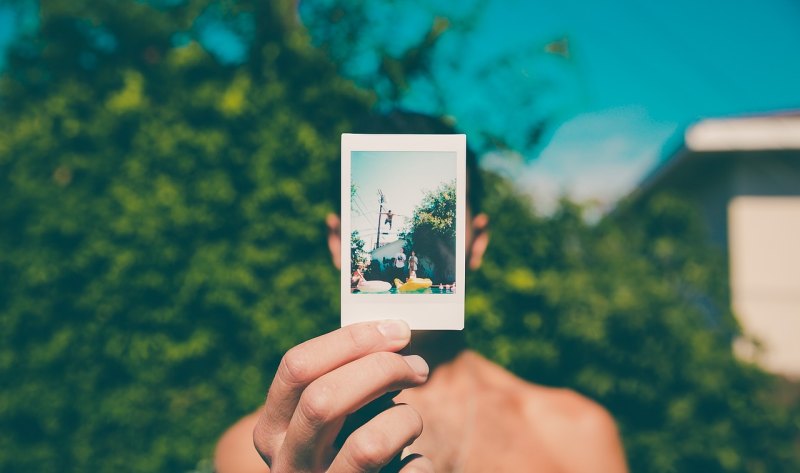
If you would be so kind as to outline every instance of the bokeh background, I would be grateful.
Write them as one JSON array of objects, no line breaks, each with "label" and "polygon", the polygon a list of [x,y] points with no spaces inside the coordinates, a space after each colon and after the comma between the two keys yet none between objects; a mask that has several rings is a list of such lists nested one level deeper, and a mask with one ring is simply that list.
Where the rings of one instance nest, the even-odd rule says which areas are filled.
[{"label": "bokeh background", "polygon": [[[800,472],[800,406],[796,382],[733,356],[732,343],[743,333],[732,309],[726,249],[715,244],[702,211],[681,193],[637,192],[619,201],[671,145],[668,137],[694,120],[718,114],[764,112],[800,106],[796,91],[783,80],[797,76],[797,31],[783,27],[799,18],[794,2],[683,7],[668,13],[631,1],[597,12],[575,2],[527,7],[520,2],[367,2],[208,0],[6,0],[0,3],[0,35],[5,51],[0,87],[0,472],[207,471],[216,439],[227,426],[259,405],[281,355],[294,344],[338,326],[338,279],[325,245],[324,215],[337,209],[339,134],[357,131],[395,131],[413,112],[442,118],[444,126],[464,133],[484,164],[485,190],[480,207],[491,216],[493,240],[483,268],[468,279],[467,334],[473,347],[529,381],[574,389],[607,406],[619,423],[632,472]],[[741,39],[772,45],[754,49],[744,64],[746,87],[706,48],[720,48],[728,59],[742,57]],[[591,144],[621,130],[647,142],[645,153]],[[620,54],[591,55],[591,30],[615,31]],[[628,83],[592,81],[603,70],[652,71],[657,84],[627,72]],[[573,192],[623,173],[622,183],[589,195]],[[661,64],[662,53],[647,46],[654,35],[660,46],[689,61]],[[688,23],[705,32],[689,44],[677,31]],[[666,96],[664,110],[650,105],[649,88]],[[703,105],[696,83],[715,91],[710,105]],[[411,120],[418,131],[441,131],[429,120]],[[617,130],[600,127],[610,115],[622,119]],[[584,130],[580,140],[559,140],[560,133]],[[695,106],[674,113],[676,96]],[[510,11],[518,21],[498,34]],[[777,22],[764,29],[765,10]]]}]

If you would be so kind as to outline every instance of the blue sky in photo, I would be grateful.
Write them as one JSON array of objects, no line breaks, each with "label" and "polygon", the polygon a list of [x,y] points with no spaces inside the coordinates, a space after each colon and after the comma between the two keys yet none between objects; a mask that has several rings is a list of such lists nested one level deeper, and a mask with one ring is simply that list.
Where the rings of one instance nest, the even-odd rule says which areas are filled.
[{"label": "blue sky in photo", "polygon": [[397,240],[398,232],[403,230],[408,219],[412,217],[415,207],[419,205],[427,192],[434,191],[444,184],[452,182],[456,179],[457,165],[455,152],[357,151],[351,153],[351,183],[356,186],[357,194],[351,201],[351,230],[358,231],[368,248],[372,248],[377,231],[379,208],[379,189],[385,196],[384,212],[391,210],[394,215],[391,231],[383,224],[385,217],[381,219],[382,231],[390,234],[381,236],[381,241],[385,243]]}]

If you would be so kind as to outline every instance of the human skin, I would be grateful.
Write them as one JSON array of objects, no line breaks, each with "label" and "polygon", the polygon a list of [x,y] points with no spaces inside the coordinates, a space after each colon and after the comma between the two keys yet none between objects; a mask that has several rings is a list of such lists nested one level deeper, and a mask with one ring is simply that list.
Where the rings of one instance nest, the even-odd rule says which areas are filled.
[{"label": "human skin", "polygon": [[[262,409],[240,420],[225,433],[218,443],[215,462],[218,473],[349,472],[376,472],[402,451],[407,460],[399,471],[404,473],[441,471],[468,472],[506,471],[626,473],[625,456],[613,418],[601,406],[570,390],[549,388],[528,383],[465,347],[462,332],[425,332],[412,334],[404,322],[382,321],[348,326],[300,344],[284,355]],[[402,389],[394,405],[356,429],[338,450],[333,443],[347,416],[381,395]],[[487,217],[481,214],[472,219],[467,231],[470,269],[479,267],[488,242]],[[330,250],[335,266],[339,264],[340,241],[338,216],[328,216]],[[413,355],[396,353],[404,348]]]}]

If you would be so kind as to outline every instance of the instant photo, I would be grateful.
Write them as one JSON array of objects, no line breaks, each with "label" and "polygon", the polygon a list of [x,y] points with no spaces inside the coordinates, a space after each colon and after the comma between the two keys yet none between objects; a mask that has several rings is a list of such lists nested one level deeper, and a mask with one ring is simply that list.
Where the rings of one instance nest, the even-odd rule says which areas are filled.
[{"label": "instant photo", "polygon": [[371,320],[403,319],[414,329],[439,329],[460,330],[464,327],[466,182],[466,135],[367,135],[343,134],[342,139],[342,268],[341,277],[342,325]]}]

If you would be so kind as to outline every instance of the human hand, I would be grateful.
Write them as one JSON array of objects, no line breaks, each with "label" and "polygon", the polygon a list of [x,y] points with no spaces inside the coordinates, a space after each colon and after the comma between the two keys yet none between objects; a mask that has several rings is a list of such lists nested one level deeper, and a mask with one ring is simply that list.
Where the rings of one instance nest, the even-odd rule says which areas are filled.
[{"label": "human hand", "polygon": [[[356,324],[339,329],[298,345],[287,352],[281,362],[268,393],[264,409],[253,432],[255,447],[273,473],[298,472],[363,473],[379,471],[422,433],[422,420],[418,413],[408,405],[394,405],[376,415],[349,435],[338,449],[335,441],[347,417],[384,394],[422,384],[427,380],[429,368],[423,359],[417,355],[403,356],[396,353],[410,342],[409,326],[400,320]],[[411,456],[399,467],[401,472],[432,472],[432,464],[425,457]]]}]

